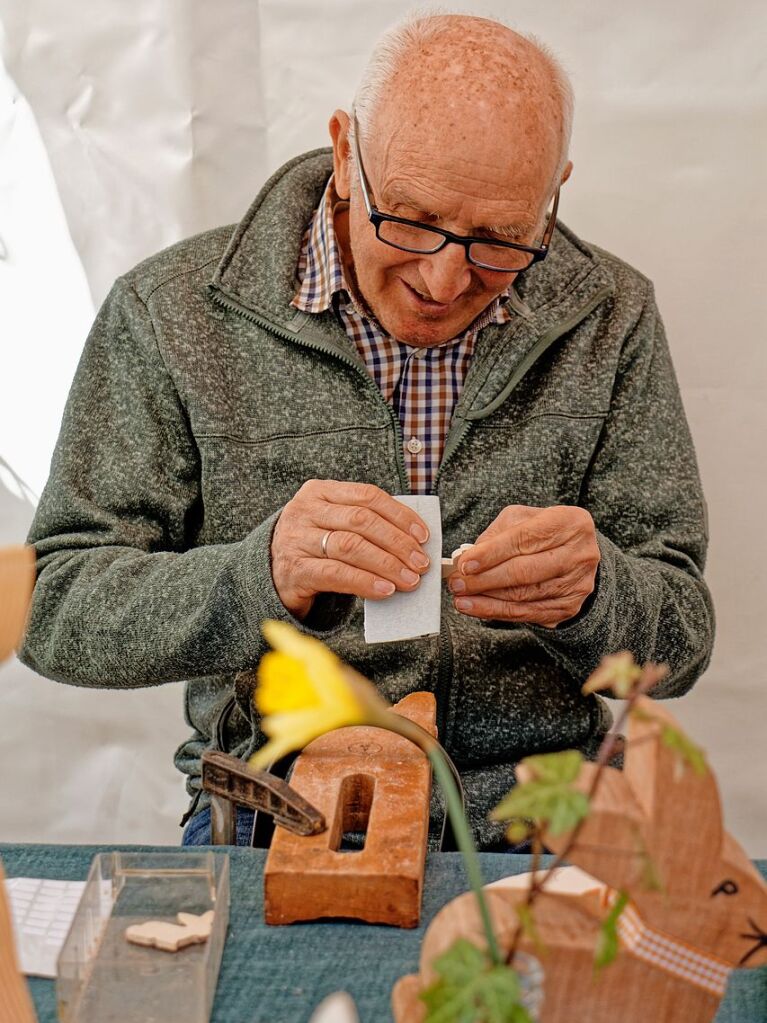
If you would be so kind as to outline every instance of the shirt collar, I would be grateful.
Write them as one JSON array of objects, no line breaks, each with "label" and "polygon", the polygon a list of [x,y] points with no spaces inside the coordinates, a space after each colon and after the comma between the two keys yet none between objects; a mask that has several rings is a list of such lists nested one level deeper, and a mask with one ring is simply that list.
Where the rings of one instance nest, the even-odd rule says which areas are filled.
[{"label": "shirt collar", "polygon": [[345,277],[333,220],[333,210],[338,199],[334,184],[334,175],[331,174],[323,195],[304,236],[297,272],[301,284],[291,303],[296,307],[308,313],[321,313],[331,306],[334,295],[341,292],[351,296]]}]

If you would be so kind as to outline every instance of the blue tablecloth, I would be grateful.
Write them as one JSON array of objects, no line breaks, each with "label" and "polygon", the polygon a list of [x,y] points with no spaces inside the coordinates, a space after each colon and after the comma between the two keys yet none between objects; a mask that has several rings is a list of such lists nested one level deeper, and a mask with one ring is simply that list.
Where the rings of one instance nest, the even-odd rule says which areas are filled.
[{"label": "blue tablecloth", "polygon": [[[459,853],[434,854],[428,857],[421,927],[410,931],[350,922],[326,922],[268,928],[263,922],[262,877],[264,851],[234,848],[227,850],[231,861],[231,902],[230,925],[212,1017],[213,1023],[305,1023],[322,997],[340,988],[351,992],[357,1003],[362,1023],[380,1023],[390,1019],[390,994],[394,981],[404,973],[416,972],[420,945],[426,926],[443,905],[467,886]],[[84,880],[94,854],[118,847],[0,845],[0,856],[8,876],[26,876],[67,880]],[[767,1023],[767,967],[734,973],[716,1019],[717,1023]],[[529,869],[529,857],[499,854],[482,854],[482,867],[486,881]],[[53,1023],[56,1019],[54,982],[33,978],[29,981],[40,1023]],[[757,861],[757,866],[767,878],[767,861]]]}]

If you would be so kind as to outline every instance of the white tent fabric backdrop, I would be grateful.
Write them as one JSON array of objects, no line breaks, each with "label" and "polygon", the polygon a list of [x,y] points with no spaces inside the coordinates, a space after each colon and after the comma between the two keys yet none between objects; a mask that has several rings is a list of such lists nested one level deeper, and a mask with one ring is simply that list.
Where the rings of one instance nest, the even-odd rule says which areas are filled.
[{"label": "white tent fabric backdrop", "polygon": [[[187,235],[240,218],[265,177],[288,157],[327,142],[326,120],[336,107],[347,107],[373,39],[408,8],[401,2],[262,0],[132,0],[83,0],[64,6],[54,0],[0,0],[0,305],[0,543],[22,542],[44,479],[69,385],[90,320],[115,276],[148,254]],[[504,17],[551,44],[571,72],[577,96],[572,178],[562,193],[561,215],[579,234],[619,254],[655,280],[710,501],[711,539],[708,572],[719,616],[714,662],[693,692],[673,708],[707,751],[721,781],[728,826],[753,855],[767,855],[765,723],[767,719],[767,649],[763,620],[767,599],[763,510],[767,504],[764,452],[767,424],[764,353],[767,136],[767,8],[759,1],[617,4],[602,0],[586,4],[520,2],[464,4],[463,9]],[[185,734],[179,685],[127,692],[82,690],[46,681],[14,661],[0,669],[0,841],[176,843],[186,799],[170,758]]]}]

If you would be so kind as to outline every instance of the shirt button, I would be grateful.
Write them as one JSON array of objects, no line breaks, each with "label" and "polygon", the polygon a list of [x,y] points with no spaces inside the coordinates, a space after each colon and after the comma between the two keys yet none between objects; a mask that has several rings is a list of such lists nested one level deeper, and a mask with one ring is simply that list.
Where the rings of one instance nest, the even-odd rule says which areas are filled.
[{"label": "shirt button", "polygon": [[427,348],[420,348],[414,352],[413,357],[419,359],[425,358],[427,354]]},{"label": "shirt button", "polygon": [[422,450],[423,446],[422,442],[416,437],[411,437],[406,446],[408,451],[413,454],[418,454]]}]

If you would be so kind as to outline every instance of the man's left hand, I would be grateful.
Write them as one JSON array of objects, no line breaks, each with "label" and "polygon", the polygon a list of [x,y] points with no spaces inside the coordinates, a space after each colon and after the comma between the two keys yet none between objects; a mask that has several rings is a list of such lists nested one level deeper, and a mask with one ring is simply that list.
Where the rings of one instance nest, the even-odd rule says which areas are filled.
[{"label": "man's left hand", "polygon": [[449,577],[449,586],[454,595],[456,610],[473,617],[536,624],[551,628],[577,615],[594,588],[600,556],[593,519],[585,509],[575,506],[558,506],[543,508],[514,505],[505,508],[469,549],[465,550],[457,561],[457,570]]}]

